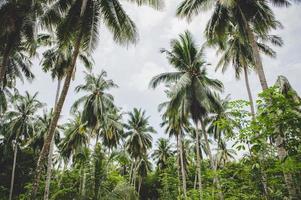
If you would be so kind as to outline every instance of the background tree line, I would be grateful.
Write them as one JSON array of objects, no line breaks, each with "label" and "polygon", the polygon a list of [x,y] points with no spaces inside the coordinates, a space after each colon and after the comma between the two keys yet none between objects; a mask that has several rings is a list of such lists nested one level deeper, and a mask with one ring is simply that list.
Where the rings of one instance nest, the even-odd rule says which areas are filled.
[{"label": "background tree line", "polygon": [[[170,139],[163,138],[153,141],[151,136],[157,132],[149,123],[149,118],[143,109],[135,108],[131,111],[123,111],[115,102],[110,89],[118,87],[113,80],[107,78],[107,73],[93,74],[94,63],[91,54],[97,46],[100,24],[105,25],[112,33],[114,41],[124,46],[137,41],[137,31],[134,23],[127,14],[118,0],[5,0],[0,6],[0,149],[1,159],[0,198],[5,199],[204,199],[301,199],[300,177],[301,99],[285,77],[279,76],[274,86],[268,86],[261,57],[262,53],[275,58],[276,53],[271,46],[282,46],[283,42],[280,37],[270,33],[283,25],[276,18],[270,6],[289,6],[292,2],[285,0],[231,0],[221,1],[203,0],[199,1],[185,0],[179,5],[175,14],[190,21],[193,17],[209,8],[214,10],[205,30],[206,42],[202,47],[196,44],[191,33],[187,31],[170,41],[170,48],[160,49],[174,70],[157,75],[150,82],[150,89],[164,83],[167,100],[157,107],[162,116],[162,126]],[[231,65],[234,69],[236,78],[244,77],[249,100],[232,100],[223,93],[224,86],[221,81],[211,78],[207,71],[208,65],[204,53],[204,48],[215,48],[220,55],[220,60],[215,69],[225,71]],[[52,107],[38,100],[38,94],[19,94],[17,82],[27,80],[32,81],[35,77],[31,70],[33,56],[37,55],[37,50],[43,51],[39,66],[57,82],[57,93]],[[60,122],[60,116],[77,67],[86,67],[85,81],[74,90],[82,96],[73,101],[67,123]],[[248,76],[251,71],[256,72],[263,90],[254,101]],[[148,5],[157,10],[165,5],[159,0],[131,1],[139,5]]]}]

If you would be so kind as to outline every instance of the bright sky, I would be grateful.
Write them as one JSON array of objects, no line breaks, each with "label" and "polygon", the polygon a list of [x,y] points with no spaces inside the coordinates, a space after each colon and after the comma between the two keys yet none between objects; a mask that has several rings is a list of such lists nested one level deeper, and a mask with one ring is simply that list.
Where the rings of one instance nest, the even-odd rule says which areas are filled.
[{"label": "bright sky", "polygon": [[[140,40],[135,46],[123,47],[114,44],[111,34],[101,25],[100,42],[93,56],[95,61],[93,72],[98,73],[102,70],[107,71],[108,77],[114,80],[119,86],[119,88],[112,90],[117,105],[123,108],[124,112],[136,107],[145,109],[150,118],[150,123],[159,133],[153,136],[155,140],[159,137],[166,137],[159,125],[161,121],[161,117],[157,110],[157,105],[165,100],[164,92],[162,87],[154,90],[148,88],[148,84],[151,78],[159,73],[165,72],[171,70],[163,54],[159,52],[160,48],[169,48],[169,43],[171,39],[175,38],[186,30],[191,31],[197,43],[201,46],[205,41],[203,35],[204,29],[211,12],[201,14],[190,23],[180,19],[176,18],[175,13],[179,0],[168,0],[163,11],[156,11],[147,7],[139,7],[122,1],[125,9],[136,24],[139,32]],[[301,42],[300,38],[301,28],[300,17],[301,19],[300,5],[294,5],[289,8],[281,8],[274,9],[277,17],[283,24],[284,28],[274,33],[282,37],[285,43],[284,47],[275,49],[278,54],[277,59],[263,58],[266,75],[270,85],[274,83],[278,75],[285,75],[298,93],[301,94],[301,86],[300,82],[301,74]],[[42,72],[39,62],[35,60],[33,68],[36,78],[32,83],[26,83],[22,86],[18,85],[21,91],[28,90],[31,92],[39,91],[39,99],[52,107],[55,98],[56,82],[52,81],[49,75]],[[218,78],[225,84],[225,91],[224,95],[231,94],[232,98],[247,99],[247,95],[244,82],[235,80],[233,71],[231,70],[224,74],[213,72],[215,71],[210,69],[210,76]],[[61,122],[67,119],[71,105],[78,97],[74,92],[74,87],[83,82],[83,67],[78,67],[76,74],[76,80],[71,83],[71,87],[65,103],[62,115]],[[260,90],[259,81],[256,74],[252,73],[250,81],[254,97]],[[207,61],[212,64],[213,69],[218,59],[214,49],[207,50]]]}]

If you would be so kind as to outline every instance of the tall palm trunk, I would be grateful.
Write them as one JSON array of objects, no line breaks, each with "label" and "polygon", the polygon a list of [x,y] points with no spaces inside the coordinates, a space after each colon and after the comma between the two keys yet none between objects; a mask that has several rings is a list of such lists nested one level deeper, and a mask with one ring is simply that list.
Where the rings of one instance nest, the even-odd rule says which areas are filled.
[{"label": "tall palm trunk", "polygon": [[[288,193],[289,191],[289,196],[291,200],[297,200],[298,198],[297,190],[294,183],[293,177],[291,173],[287,172],[285,170],[283,171],[284,179],[287,187]],[[287,156],[287,152],[285,148],[284,147],[284,138],[279,135],[278,135],[275,141],[276,143],[278,156],[280,160],[280,161],[284,161],[284,160]]]},{"label": "tall palm trunk", "polygon": [[186,175],[184,162],[184,158],[183,153],[184,155],[183,146],[183,134],[181,131],[179,141],[180,158],[181,170],[182,179],[183,195],[185,200],[186,198],[186,192],[187,188],[186,183]]},{"label": "tall palm trunk", "polygon": [[215,183],[218,190],[219,199],[222,200],[224,200],[224,196],[222,192],[222,188],[221,187],[219,178],[217,174],[216,175],[217,170],[217,166],[214,162],[213,156],[210,148],[209,141],[205,126],[204,122],[201,118],[200,123],[201,121],[201,126],[204,137],[207,150],[211,167],[214,172],[214,183]]},{"label": "tall palm trunk", "polygon": [[57,104],[55,107],[53,116],[50,125],[48,134],[46,138],[38,160],[35,177],[34,180],[32,192],[32,196],[31,194],[32,199],[36,199],[37,191],[40,180],[41,174],[43,170],[43,164],[46,159],[48,155],[50,146],[55,130],[57,126],[58,120],[60,115],[67,95],[72,77],[73,72],[79,52],[80,48],[80,46],[83,34],[82,31],[79,34],[74,46],[74,50],[72,56],[72,60],[71,64],[67,70],[66,75],[66,76],[62,90]]},{"label": "tall palm trunk", "polygon": [[132,182],[133,172],[134,162],[131,163],[129,178],[129,181],[132,186]]},{"label": "tall palm trunk", "polygon": [[[251,45],[253,53],[253,59],[255,63],[257,73],[258,73],[259,78],[262,89],[263,90],[267,89],[268,87],[267,81],[265,75],[262,62],[260,55],[259,50],[254,34],[251,29],[241,9],[239,8],[242,15],[242,17],[245,27],[247,33],[248,39]],[[265,194],[265,198],[268,199],[267,179],[265,172],[261,171],[262,173],[262,177],[261,177],[264,189]],[[279,149],[277,146],[277,150],[279,153]],[[254,116],[256,115],[252,113],[253,117]],[[284,150],[286,153],[285,149]]]},{"label": "tall palm trunk", "polygon": [[[48,158],[47,169],[46,178],[45,187],[44,196],[44,200],[48,200],[49,198],[50,189],[50,185],[52,170],[52,161],[54,146],[54,135],[51,141],[49,152]],[[54,109],[58,101],[60,90],[61,83],[61,79],[59,78],[58,78],[56,94],[54,106]]]},{"label": "tall palm trunk", "polygon": [[[249,41],[250,41],[252,47],[253,55],[256,67],[256,69],[258,74],[262,89],[264,90],[268,88],[268,86],[265,75],[261,59],[260,57],[258,45],[257,45],[254,34],[249,26],[248,22],[247,22],[245,17],[241,10],[240,10],[242,14],[242,18],[244,22]],[[286,185],[290,195],[290,199],[294,199],[297,194],[296,189],[293,183],[292,179],[292,175],[291,173],[283,172],[285,180]],[[287,152],[285,148],[281,147],[281,141],[283,141],[283,139],[280,134],[276,139],[276,147],[280,161],[282,157],[287,155]],[[279,142],[280,140],[280,145],[277,145],[277,141]]]},{"label": "tall palm trunk", "polygon": [[262,61],[257,43],[255,39],[254,33],[251,29],[249,24],[245,17],[245,16],[240,7],[239,8],[244,25],[244,26],[247,36],[252,48],[252,52],[253,59],[255,63],[256,70],[258,74],[262,89],[264,90],[268,88],[268,86],[265,74],[263,67]]},{"label": "tall palm trunk", "polygon": [[10,191],[9,196],[9,200],[11,200],[12,199],[13,189],[14,184],[15,172],[16,163],[17,155],[18,146],[17,148],[17,143],[15,140],[14,145],[14,152],[13,165],[11,179]]},{"label": "tall palm trunk", "polygon": [[254,103],[251,90],[250,87],[248,75],[247,68],[245,65],[243,68],[245,78],[245,82],[247,90],[249,100],[250,106],[252,117],[253,121],[255,118],[255,112]]},{"label": "tall palm trunk", "polygon": [[201,162],[199,146],[200,146],[200,140],[199,136],[200,136],[198,124],[200,124],[197,122],[199,121],[195,122],[196,130],[196,142],[195,140],[196,144],[196,168],[198,176],[198,182],[199,192],[200,200],[202,199],[202,186],[201,169]]},{"label": "tall palm trunk", "polygon": [[178,182],[178,193],[181,194],[181,187],[182,189],[181,182],[181,168],[180,159],[181,161],[180,156],[180,148],[179,141],[179,137],[180,136],[176,135],[176,139],[177,155],[177,166]]}]

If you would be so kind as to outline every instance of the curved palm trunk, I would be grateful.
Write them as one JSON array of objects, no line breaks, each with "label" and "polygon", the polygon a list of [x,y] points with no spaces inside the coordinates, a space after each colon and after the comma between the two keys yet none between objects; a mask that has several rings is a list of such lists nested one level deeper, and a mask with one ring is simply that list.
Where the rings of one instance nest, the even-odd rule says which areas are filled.
[{"label": "curved palm trunk", "polygon": [[43,164],[47,157],[49,153],[50,146],[55,130],[57,126],[58,120],[60,115],[67,95],[72,77],[73,72],[79,52],[83,33],[81,31],[78,36],[77,40],[74,46],[74,51],[72,55],[72,61],[66,73],[66,77],[64,83],[62,91],[57,104],[54,111],[53,117],[51,121],[48,134],[46,138],[38,160],[33,186],[31,198],[36,200],[37,188],[38,190],[38,185],[40,181],[41,174],[43,170]]},{"label": "curved palm trunk", "polygon": [[[50,146],[49,154],[48,157],[47,170],[45,186],[44,196],[44,200],[48,200],[49,198],[50,189],[50,185],[52,170],[52,161],[54,146],[54,135],[53,137]],[[62,80],[58,79],[57,88],[56,94],[54,107],[55,107],[58,101],[60,89],[61,81]]]},{"label": "curved palm trunk", "polygon": [[9,196],[9,200],[13,199],[12,198],[13,190],[14,183],[15,173],[15,169],[17,156],[17,152],[18,148],[17,149],[17,144],[15,141],[14,149],[15,147],[14,152],[13,165],[11,179],[10,191]]},{"label": "curved palm trunk", "polygon": [[198,122],[195,123],[196,129],[196,168],[198,176],[198,183],[200,199],[202,199],[202,186],[201,169],[201,160],[199,147],[200,145],[200,137],[199,139],[200,134],[199,133]]},{"label": "curved palm trunk", "polygon": [[201,124],[202,131],[204,136],[206,146],[208,153],[210,163],[211,167],[214,172],[214,183],[215,183],[218,190],[219,199],[222,200],[224,200],[224,195],[223,197],[222,189],[220,183],[220,181],[216,173],[217,171],[217,167],[215,163],[214,162],[213,156],[210,147],[208,137],[203,120],[200,120]]},{"label": "curved palm trunk", "polygon": [[186,193],[187,188],[186,183],[186,175],[184,163],[183,148],[183,135],[184,134],[180,133],[179,143],[180,157],[181,171],[182,179],[183,195],[185,200],[187,196],[186,195],[187,191]]}]

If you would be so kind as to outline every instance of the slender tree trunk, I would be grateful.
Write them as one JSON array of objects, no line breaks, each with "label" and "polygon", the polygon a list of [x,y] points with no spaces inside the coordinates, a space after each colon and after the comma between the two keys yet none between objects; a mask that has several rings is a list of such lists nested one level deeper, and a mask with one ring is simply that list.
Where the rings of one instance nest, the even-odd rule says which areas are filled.
[{"label": "slender tree trunk", "polygon": [[131,163],[129,178],[130,183],[132,186],[132,182],[133,172],[134,162]]},{"label": "slender tree trunk", "polygon": [[142,179],[143,181],[142,177],[139,177],[139,181],[138,190],[139,197],[140,196],[140,192],[142,183]]},{"label": "slender tree trunk", "polygon": [[[256,68],[259,78],[263,90],[264,90],[268,88],[268,86],[265,75],[262,63],[262,60],[261,60],[258,46],[256,42],[254,34],[249,26],[249,25],[244,16],[242,12],[243,19],[247,33],[249,41],[250,41],[252,47],[254,60],[255,62]],[[292,178],[292,174],[284,172],[283,171],[284,175],[286,184],[290,194],[290,199],[294,199],[297,194],[296,192],[296,188],[295,188],[291,178]],[[281,147],[283,145],[278,146],[276,142],[277,150],[280,160],[283,155],[286,156],[287,154],[287,150],[286,152],[285,148]],[[283,138],[279,135],[276,139],[277,142],[277,140],[279,141],[283,141]]]},{"label": "slender tree trunk", "polygon": [[201,126],[205,141],[206,146],[208,153],[210,163],[211,167],[214,172],[214,183],[215,183],[218,190],[219,199],[222,200],[224,199],[223,192],[222,194],[222,189],[220,183],[220,181],[217,174],[216,175],[217,169],[217,167],[215,163],[214,162],[213,156],[210,147],[208,137],[205,126],[203,120],[199,120],[201,121]]},{"label": "slender tree trunk", "polygon": [[201,170],[201,166],[200,149],[200,134],[198,124],[199,124],[198,120],[195,124],[196,128],[196,168],[198,176],[198,184],[199,190],[200,200],[202,199],[202,185]]},{"label": "slender tree trunk", "polygon": [[243,68],[245,78],[245,82],[247,90],[249,100],[250,104],[250,107],[253,121],[255,118],[255,110],[254,103],[251,90],[250,87],[248,75],[247,68],[245,65]]},{"label": "slender tree trunk", "polygon": [[178,182],[178,193],[181,194],[181,173],[180,154],[179,138],[177,134],[176,136],[176,140],[177,154],[177,166]]},{"label": "slender tree trunk", "polygon": [[249,41],[252,48],[252,54],[256,69],[256,70],[258,74],[262,89],[264,90],[268,88],[268,86],[265,74],[263,67],[262,61],[257,43],[255,39],[254,33],[251,29],[247,20],[246,19],[244,14],[240,8],[239,8],[242,18],[245,27],[244,27]]},{"label": "slender tree trunk", "polygon": [[186,183],[186,175],[184,162],[184,158],[183,153],[184,155],[183,146],[183,135],[184,134],[180,133],[179,143],[180,157],[181,171],[182,179],[183,195],[185,200],[187,198],[186,193],[186,189],[187,191],[186,186],[187,188]]},{"label": "slender tree trunk", "polygon": [[9,200],[12,200],[13,191],[14,183],[15,175],[15,171],[17,156],[18,146],[17,148],[17,143],[15,140],[14,145],[14,152],[13,165],[11,179],[10,191],[9,196]]},{"label": "slender tree trunk", "polygon": [[[297,200],[298,198],[298,196],[297,191],[295,186],[293,177],[291,173],[287,172],[284,170],[283,172],[284,176],[285,184],[286,182],[287,189],[289,193],[289,198],[292,200]],[[276,142],[278,156],[280,160],[280,161],[284,161],[284,160],[287,156],[287,152],[285,148],[284,147],[284,140],[281,136],[277,136],[275,143]]]},{"label": "slender tree trunk", "polygon": [[195,174],[194,177],[194,188],[193,186],[194,190],[195,190],[197,186],[197,182],[198,178],[197,180],[197,174]]},{"label": "slender tree trunk", "polygon": [[69,89],[72,76],[73,69],[74,69],[79,52],[80,48],[80,44],[82,39],[82,32],[80,32],[78,36],[77,40],[74,46],[74,51],[72,57],[72,61],[66,73],[66,77],[64,83],[62,91],[57,104],[54,111],[53,117],[50,124],[49,131],[44,143],[42,150],[41,150],[37,165],[36,172],[33,185],[31,198],[36,200],[37,191],[40,180],[41,174],[43,170],[43,164],[46,159],[48,155],[50,146],[55,130],[57,126],[58,120],[62,110],[67,94]]},{"label": "slender tree trunk", "polygon": [[[44,195],[44,200],[48,200],[49,199],[50,187],[51,178],[52,172],[52,161],[54,146],[54,134],[51,143],[48,157],[47,170],[46,179]],[[54,109],[58,101],[60,90],[61,81],[58,77],[57,88],[55,100],[54,107]]]}]

